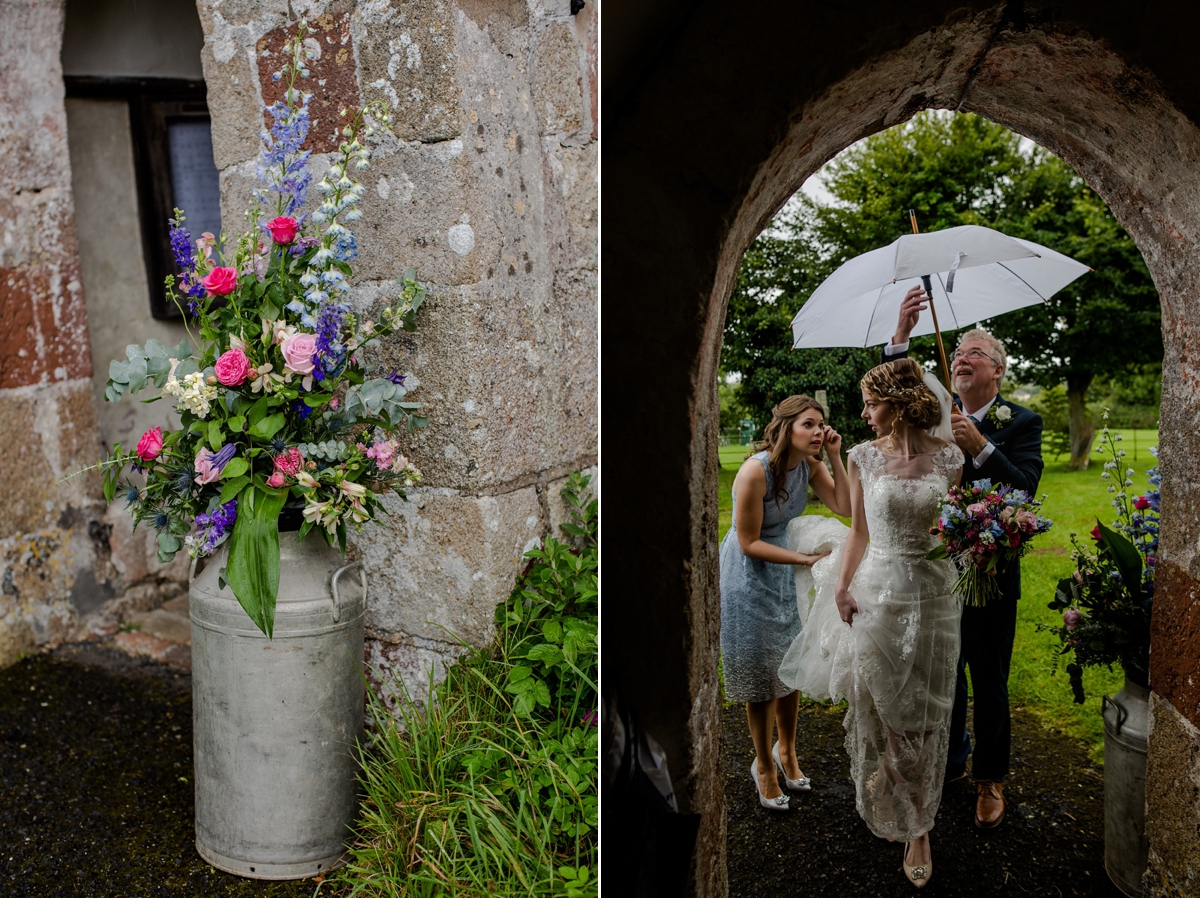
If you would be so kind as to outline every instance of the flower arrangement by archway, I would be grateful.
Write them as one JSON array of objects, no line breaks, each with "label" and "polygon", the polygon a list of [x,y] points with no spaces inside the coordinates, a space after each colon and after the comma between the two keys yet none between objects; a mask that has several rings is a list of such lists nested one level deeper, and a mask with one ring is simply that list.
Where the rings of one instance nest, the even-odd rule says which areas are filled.
[{"label": "flower arrangement by archway", "polygon": [[[113,402],[152,386],[175,405],[182,423],[178,430],[149,429],[132,450],[117,444],[103,463],[105,500],[124,495],[136,525],[148,521],[157,531],[159,560],[168,561],[185,548],[194,558],[208,555],[228,539],[229,551],[224,578],[251,619],[269,637],[272,633],[279,576],[279,518],[286,509],[296,512],[301,540],[312,529],[345,552],[348,527],[361,527],[382,508],[379,495],[390,490],[402,495],[421,475],[405,457],[395,435],[426,424],[407,394],[418,385],[412,374],[372,374],[361,352],[398,328],[412,330],[425,293],[411,268],[401,277],[399,298],[374,320],[362,320],[346,302],[356,241],[347,224],[361,218],[362,186],[351,173],[369,165],[370,152],[363,141],[390,124],[384,104],[370,104],[358,111],[344,111],[343,143],[325,175],[314,184],[304,144],[309,129],[309,100],[296,84],[307,75],[304,22],[287,48],[288,61],[274,77],[288,81],[284,99],[265,108],[273,123],[263,135],[251,229],[236,239],[205,233],[194,241],[181,210],[171,222],[171,243],[181,276],[167,278],[168,295],[184,312],[192,338],[171,350],[156,340],[126,348],[127,359],[111,362],[104,398]],[[310,186],[322,195],[319,207],[308,213],[304,209]],[[145,476],[142,482],[127,477],[127,469]]]}]

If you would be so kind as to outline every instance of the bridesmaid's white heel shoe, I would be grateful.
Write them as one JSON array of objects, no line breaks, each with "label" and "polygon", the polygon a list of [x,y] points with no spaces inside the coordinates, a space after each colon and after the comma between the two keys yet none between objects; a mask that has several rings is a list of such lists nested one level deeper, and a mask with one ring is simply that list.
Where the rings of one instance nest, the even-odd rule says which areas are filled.
[{"label": "bridesmaid's white heel shoe", "polygon": [[755,785],[760,804],[764,809],[779,811],[787,811],[790,807],[790,800],[788,796],[784,794],[772,799],[766,798],[762,793],[757,772],[757,758],[751,762],[750,774]]},{"label": "bridesmaid's white heel shoe", "polygon": [[931,877],[932,871],[932,863],[931,859],[925,864],[910,866],[907,861],[909,844],[906,841],[902,865],[906,878],[918,889],[923,888],[928,882]]},{"label": "bridesmaid's white heel shoe", "polygon": [[772,752],[772,756],[775,762],[778,772],[783,779],[788,790],[799,792],[806,792],[811,791],[811,778],[803,775],[796,779],[792,779],[787,776],[781,761],[779,751],[779,743],[777,742],[773,745]]}]

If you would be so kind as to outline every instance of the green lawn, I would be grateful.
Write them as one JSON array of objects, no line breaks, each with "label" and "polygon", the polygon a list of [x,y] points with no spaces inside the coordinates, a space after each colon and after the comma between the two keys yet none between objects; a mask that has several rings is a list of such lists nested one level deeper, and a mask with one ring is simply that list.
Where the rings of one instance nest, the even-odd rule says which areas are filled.
[{"label": "green lawn", "polygon": [[[1094,452],[1092,466],[1084,472],[1067,472],[1066,455],[1056,460],[1048,456],[1038,493],[1046,495],[1043,513],[1055,523],[1050,532],[1035,539],[1034,547],[1022,562],[1022,595],[1009,684],[1012,703],[1030,709],[1046,726],[1065,731],[1088,744],[1096,761],[1103,761],[1103,730],[1100,708],[1103,693],[1116,694],[1124,678],[1120,670],[1088,669],[1083,676],[1087,699],[1085,705],[1074,705],[1062,660],[1056,655],[1057,636],[1035,631],[1038,623],[1056,624],[1061,618],[1046,607],[1060,578],[1068,576],[1073,568],[1070,552],[1070,533],[1075,532],[1086,536],[1098,519],[1109,525],[1114,515],[1105,481],[1100,478],[1102,459]],[[1157,430],[1123,431],[1126,463],[1137,472],[1130,495],[1142,494],[1148,487],[1144,472],[1156,464],[1147,447],[1157,446]],[[720,532],[722,539],[731,525],[732,509],[731,486],[740,463],[752,450],[746,446],[720,447]],[[829,514],[825,507],[811,505],[806,513]]]}]

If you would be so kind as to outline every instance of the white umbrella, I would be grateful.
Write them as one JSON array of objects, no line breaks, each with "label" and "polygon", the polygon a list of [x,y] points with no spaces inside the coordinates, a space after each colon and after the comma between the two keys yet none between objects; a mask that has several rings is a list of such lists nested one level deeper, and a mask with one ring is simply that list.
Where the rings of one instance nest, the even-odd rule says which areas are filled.
[{"label": "white umbrella", "polygon": [[[995,316],[1042,302],[1089,270],[1088,266],[1041,245],[1002,234],[990,228],[969,225],[920,234],[904,235],[888,246],[862,254],[844,263],[815,290],[792,322],[794,348],[863,347],[887,343],[894,332],[902,300],[908,289],[924,280],[927,287],[932,283],[932,302],[942,329],[957,330]],[[918,336],[937,332],[933,316],[921,316],[911,336]]]}]

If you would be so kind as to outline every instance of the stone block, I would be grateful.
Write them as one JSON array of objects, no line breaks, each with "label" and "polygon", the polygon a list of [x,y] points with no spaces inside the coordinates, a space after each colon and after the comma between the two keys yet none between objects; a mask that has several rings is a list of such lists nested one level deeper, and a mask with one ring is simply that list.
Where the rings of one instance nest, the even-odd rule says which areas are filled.
[{"label": "stone block", "polygon": [[[495,490],[538,472],[573,464],[595,454],[595,349],[588,335],[594,333],[594,325],[575,325],[562,321],[564,303],[551,296],[517,289],[506,295],[491,283],[445,290],[434,287],[419,316],[419,331],[388,338],[374,356],[381,370],[413,371],[421,382],[411,399],[424,403],[421,413],[431,419],[430,427],[402,437],[405,450],[423,472],[428,483],[474,491]],[[594,302],[584,286],[572,301]],[[383,304],[378,297],[368,309]]]},{"label": "stone block", "polygon": [[401,700],[426,705],[431,687],[445,679],[447,668],[467,650],[461,644],[436,640],[400,636],[391,641],[372,638],[366,640],[365,658],[367,667],[367,677],[373,691],[391,714],[402,721]]},{"label": "stone block", "polygon": [[[309,104],[309,132],[304,147],[315,153],[335,152],[343,140],[341,129],[349,121],[340,114],[347,109],[352,114],[361,108],[350,28],[350,12],[323,13],[308,21],[310,36],[304,40],[308,78],[299,78],[296,83],[301,91],[313,94]],[[287,79],[274,80],[273,75],[292,58],[283,49],[298,34],[299,22],[274,29],[259,39],[256,45],[257,71],[263,103],[269,106],[284,99],[288,83]],[[269,128],[273,121],[269,115],[261,114],[264,128]]]},{"label": "stone block", "polygon": [[563,146],[557,137],[548,137],[541,140],[551,185],[555,188],[556,197],[561,204],[569,240],[558,263],[563,268],[597,270],[598,264],[598,145],[594,140],[582,146]]},{"label": "stone block", "polygon": [[1154,898],[1172,898],[1200,893],[1200,841],[1196,838],[1200,828],[1200,731],[1169,703],[1155,692],[1151,692],[1146,783],[1146,814],[1145,833],[1149,847],[1149,864],[1144,878],[1148,894]]},{"label": "stone block", "polygon": [[372,637],[389,641],[412,637],[453,644],[458,639],[479,646],[493,635],[495,605],[508,596],[523,565],[522,555],[539,542],[543,523],[535,488],[530,487],[498,496],[465,496],[446,489],[412,489],[407,504],[392,495],[383,499],[390,515],[353,538],[368,572],[367,627]]},{"label": "stone block", "polygon": [[[257,61],[257,44],[261,36],[289,21],[287,3],[230,3],[219,0],[200,0],[197,4],[205,39],[202,60],[209,109],[211,114],[214,160],[219,171],[257,156],[261,144],[259,136],[264,120]],[[242,219],[240,214],[233,221],[240,223]]]},{"label": "stone block", "polygon": [[5,668],[19,661],[35,649],[36,645],[31,628],[25,620],[10,611],[0,617],[0,669]]},{"label": "stone block", "polygon": [[395,132],[401,139],[435,143],[460,136],[459,93],[457,83],[453,8],[447,0],[406,0],[402,3],[383,1],[359,4],[351,23],[362,95],[364,102],[385,101],[389,107]]},{"label": "stone block", "polygon": [[555,22],[537,31],[534,39],[531,66],[532,95],[538,118],[541,134],[578,132],[584,124],[583,68],[581,64],[580,53],[573,27],[568,23]]}]

